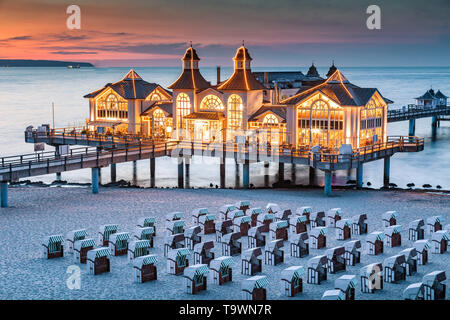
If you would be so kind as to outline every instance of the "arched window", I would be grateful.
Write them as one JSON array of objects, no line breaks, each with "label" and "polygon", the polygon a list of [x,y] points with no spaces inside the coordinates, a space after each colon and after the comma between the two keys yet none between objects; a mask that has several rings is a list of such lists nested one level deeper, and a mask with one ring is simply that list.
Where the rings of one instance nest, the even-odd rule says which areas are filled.
[{"label": "arched window", "polygon": [[190,113],[191,109],[190,99],[188,95],[185,93],[181,93],[177,95],[176,106],[177,124],[178,128],[182,128],[182,118]]},{"label": "arched window", "polygon": [[161,100],[161,96],[157,93],[153,93],[150,97],[149,100],[154,101],[159,101]]},{"label": "arched window", "polygon": [[361,108],[360,118],[361,116],[360,127],[360,146],[365,146],[377,142],[381,142],[383,138],[382,134],[383,132],[383,119],[384,107],[377,104],[376,100],[373,97],[362,110]]},{"label": "arched window", "polygon": [[203,98],[200,108],[202,109],[217,110],[222,110],[225,108],[224,107],[221,100],[216,96],[214,95],[207,95],[207,96]]},{"label": "arched window", "polygon": [[118,99],[117,96],[111,93],[104,99],[97,101],[97,118],[123,119],[127,119],[128,115],[128,108],[127,103]]},{"label": "arched window", "polygon": [[153,113],[152,119],[153,121],[153,130],[154,136],[159,137],[160,137],[164,136],[165,132],[165,122],[166,118],[164,113],[161,109],[156,109]]},{"label": "arched window", "polygon": [[241,97],[238,95],[234,94],[229,97],[228,102],[228,116],[227,114],[228,122],[228,128],[231,129],[241,129],[242,127],[243,105]]},{"label": "arched window", "polygon": [[275,125],[279,123],[278,118],[274,115],[269,113],[264,117],[263,122],[265,124],[271,125]]}]

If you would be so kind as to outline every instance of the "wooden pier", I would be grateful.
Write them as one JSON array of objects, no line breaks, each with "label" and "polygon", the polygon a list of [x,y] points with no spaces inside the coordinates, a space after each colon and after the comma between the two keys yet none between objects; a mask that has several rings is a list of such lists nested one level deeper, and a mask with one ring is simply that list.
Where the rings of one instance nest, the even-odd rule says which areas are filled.
[{"label": "wooden pier", "polygon": [[243,188],[250,188],[250,163],[277,161],[281,172],[285,163],[305,165],[325,172],[324,192],[326,196],[331,195],[331,176],[334,171],[343,170],[357,169],[357,186],[362,187],[363,163],[384,159],[384,182],[387,187],[389,183],[390,157],[399,152],[418,152],[424,150],[424,140],[416,137],[388,137],[387,143],[380,143],[354,150],[351,154],[339,154],[338,150],[330,150],[319,152],[313,152],[309,149],[291,148],[262,149],[260,145],[228,143],[212,146],[208,143],[181,141],[156,142],[151,140],[138,137],[117,137],[96,135],[80,135],[76,132],[60,133],[54,131],[47,133],[32,131],[25,131],[25,140],[29,143],[45,143],[55,146],[66,144],[87,146],[72,148],[68,154],[62,155],[55,151],[27,154],[0,158],[0,178],[1,204],[3,208],[8,206],[7,183],[23,178],[82,169],[91,168],[92,172],[92,193],[98,193],[99,187],[99,168],[111,166],[111,181],[115,180],[115,168],[117,163],[121,163],[146,159],[150,159],[150,185],[154,188],[155,180],[155,159],[159,157],[176,157],[178,161],[178,188],[184,188],[184,167],[189,165],[189,159],[193,156],[221,157],[220,174],[220,186],[225,187],[225,173],[224,158],[230,158],[243,165]]},{"label": "wooden pier", "polygon": [[450,106],[424,107],[420,107],[416,105],[410,105],[401,109],[396,109],[388,110],[387,117],[387,123],[403,121],[409,121],[409,130],[408,134],[411,136],[415,136],[415,125],[416,119],[430,117],[432,117],[432,136],[435,137],[436,135],[436,130],[440,125],[440,121],[445,121],[450,115]]}]

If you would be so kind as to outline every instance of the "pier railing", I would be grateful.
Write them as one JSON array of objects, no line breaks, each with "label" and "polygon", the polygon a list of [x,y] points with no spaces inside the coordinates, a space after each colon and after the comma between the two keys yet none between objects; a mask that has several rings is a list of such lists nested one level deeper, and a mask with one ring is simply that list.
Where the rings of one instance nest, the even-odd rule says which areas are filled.
[{"label": "pier railing", "polygon": [[450,115],[450,106],[446,106],[428,107],[414,105],[410,105],[401,109],[396,109],[388,110],[387,114],[387,118],[388,122],[392,122],[408,120],[412,119],[428,117],[440,115]]}]

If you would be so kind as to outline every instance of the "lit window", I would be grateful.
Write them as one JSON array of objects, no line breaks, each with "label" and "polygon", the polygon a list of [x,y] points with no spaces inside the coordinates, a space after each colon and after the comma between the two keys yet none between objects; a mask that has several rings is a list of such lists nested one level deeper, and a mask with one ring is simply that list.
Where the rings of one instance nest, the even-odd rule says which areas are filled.
[{"label": "lit window", "polygon": [[271,125],[277,124],[279,123],[278,119],[275,115],[271,114],[267,114],[264,118],[263,123]]},{"label": "lit window", "polygon": [[157,93],[153,93],[150,97],[150,99],[148,100],[155,101],[159,101],[161,100],[161,96]]},{"label": "lit window", "polygon": [[214,95],[209,95],[205,97],[204,97],[201,103],[200,109],[218,110],[222,110],[225,108],[224,107],[221,100],[216,96]]},{"label": "lit window", "polygon": [[122,119],[127,119],[128,115],[128,107],[126,102],[120,101],[118,99],[114,94],[109,94],[106,99],[97,101],[97,118]]},{"label": "lit window", "polygon": [[178,128],[182,128],[182,117],[187,115],[190,113],[191,109],[190,99],[188,95],[185,93],[181,93],[177,95],[176,106],[177,124]]},{"label": "lit window", "polygon": [[234,94],[229,97],[228,102],[228,116],[227,114],[228,122],[228,128],[231,129],[241,129],[242,125],[243,106],[241,97],[238,95]]}]

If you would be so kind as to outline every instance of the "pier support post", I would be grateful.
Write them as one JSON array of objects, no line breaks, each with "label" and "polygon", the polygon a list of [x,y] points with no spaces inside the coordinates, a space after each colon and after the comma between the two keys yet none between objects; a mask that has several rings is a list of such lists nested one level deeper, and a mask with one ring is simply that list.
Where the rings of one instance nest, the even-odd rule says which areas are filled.
[{"label": "pier support post", "polygon": [[360,163],[357,168],[357,176],[356,178],[357,188],[362,188],[363,184],[363,165],[364,164]]},{"label": "pier support post", "polygon": [[415,129],[416,119],[410,119],[409,122],[409,136],[415,136]]},{"label": "pier support post", "polygon": [[110,170],[111,182],[115,183],[117,179],[116,168],[116,163],[115,165],[114,163],[110,165]]},{"label": "pier support post", "polygon": [[137,161],[133,161],[133,183],[136,184],[137,184]]},{"label": "pier support post", "polygon": [[224,189],[226,186],[226,171],[225,162],[225,158],[221,158],[220,161],[220,188]]},{"label": "pier support post", "polygon": [[330,171],[325,171],[324,184],[324,194],[326,197],[331,196],[332,192],[332,172]]},{"label": "pier support post", "polygon": [[315,168],[311,167],[309,167],[309,184],[311,187],[314,183],[315,175]]},{"label": "pier support post", "polygon": [[[55,148],[56,158],[59,158],[60,157],[59,146],[60,145],[56,145]],[[60,182],[62,179],[61,172],[57,172],[56,175],[56,181]]]},{"label": "pier support post", "polygon": [[186,157],[184,158],[185,168],[185,180],[186,188],[190,188],[190,161],[191,157]]},{"label": "pier support post", "polygon": [[243,165],[243,188],[245,189],[249,189],[250,185],[250,166],[249,161],[245,161]]},{"label": "pier support post", "polygon": [[150,158],[150,187],[153,188],[155,187],[155,177],[156,159],[154,158]]},{"label": "pier support post", "polygon": [[91,169],[92,177],[92,183],[91,181],[92,187],[92,193],[94,194],[98,194],[99,188],[99,168],[93,168]]},{"label": "pier support post", "polygon": [[384,157],[384,169],[383,182],[383,186],[387,188],[388,186],[389,188],[390,178],[390,157],[386,157],[385,159]]},{"label": "pier support post", "polygon": [[291,175],[292,184],[295,185],[296,181],[296,165],[297,164],[293,163],[292,162]]},{"label": "pier support post", "polygon": [[438,121],[438,117],[437,116],[433,116],[432,119],[432,138],[435,139],[437,134]]},{"label": "pier support post", "polygon": [[278,180],[279,182],[283,182],[284,180],[284,170],[285,168],[284,163],[280,162],[279,161],[278,176]]},{"label": "pier support post", "polygon": [[0,186],[1,202],[1,207],[3,208],[7,208],[8,206],[8,183],[6,182],[0,182]]},{"label": "pier support post", "polygon": [[178,188],[184,188],[184,163],[183,158],[179,158],[178,161]]}]

